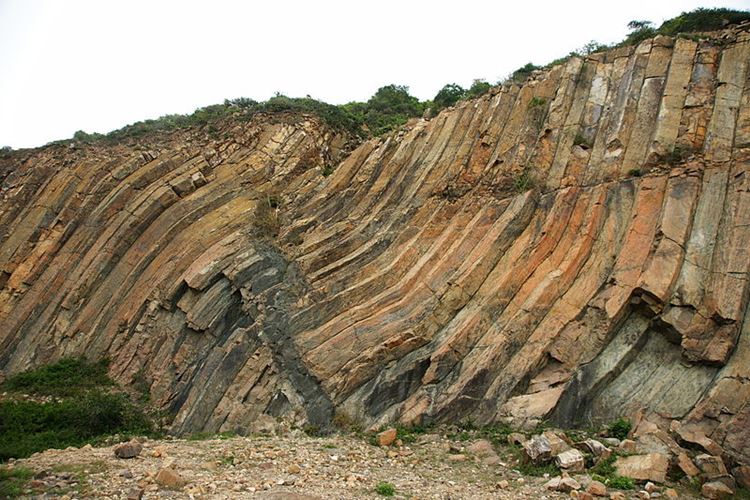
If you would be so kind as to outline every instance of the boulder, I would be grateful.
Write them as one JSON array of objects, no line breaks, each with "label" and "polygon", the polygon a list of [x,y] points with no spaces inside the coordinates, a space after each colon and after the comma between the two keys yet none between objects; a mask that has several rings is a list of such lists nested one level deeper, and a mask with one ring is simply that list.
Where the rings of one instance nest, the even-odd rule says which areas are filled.
[{"label": "boulder", "polygon": [[397,437],[397,430],[394,428],[389,428],[377,434],[377,439],[379,446],[383,447],[387,447],[392,445],[396,441]]},{"label": "boulder", "polygon": [[651,494],[652,493],[658,492],[662,489],[661,488],[650,481],[645,484],[644,488],[647,492]]},{"label": "boulder", "polygon": [[706,498],[713,500],[717,500],[730,498],[734,495],[734,491],[722,482],[718,481],[705,482],[701,489],[701,494]]},{"label": "boulder", "polygon": [[724,463],[721,457],[704,454],[700,454],[695,457],[695,462],[700,470],[703,477],[708,480],[728,475],[728,472]]},{"label": "boulder", "polygon": [[552,456],[552,449],[551,444],[545,436],[539,435],[534,436],[523,444],[523,455],[526,460],[536,463],[544,462],[550,460]]},{"label": "boulder", "polygon": [[496,454],[493,445],[489,441],[485,440],[478,440],[469,445],[467,449],[469,452],[481,458],[495,456]]},{"label": "boulder", "polygon": [[685,426],[677,425],[673,427],[679,443],[689,448],[699,447],[706,451],[709,454],[719,456],[723,455],[723,449],[715,442],[706,436],[703,432],[696,430],[691,430]]},{"label": "boulder", "polygon": [[554,491],[569,492],[575,490],[579,490],[581,487],[580,483],[574,479],[567,476],[563,477],[557,476],[548,481],[544,486],[547,490]]},{"label": "boulder", "polygon": [[139,442],[133,440],[128,442],[119,444],[114,447],[114,453],[117,458],[126,459],[134,458],[138,456],[142,451],[143,447]]},{"label": "boulder", "polygon": [[732,474],[739,485],[743,488],[750,489],[750,466],[746,465],[742,465],[732,469]]},{"label": "boulder", "polygon": [[585,466],[585,462],[583,454],[579,450],[572,448],[556,455],[555,460],[556,465],[561,469],[573,472],[579,472],[584,470]]},{"label": "boulder", "polygon": [[558,490],[558,491],[569,492],[581,489],[581,484],[573,478],[569,477],[562,477]]},{"label": "boulder", "polygon": [[618,450],[625,453],[634,453],[636,450],[636,445],[635,441],[628,439],[624,439],[626,440],[621,441],[618,447]]},{"label": "boulder", "polygon": [[604,484],[599,481],[594,481],[590,482],[585,491],[595,496],[603,497],[607,496],[607,488]]},{"label": "boulder", "polygon": [[186,480],[176,471],[170,467],[160,469],[155,478],[156,483],[163,487],[171,489],[180,489],[186,484]]},{"label": "boulder", "polygon": [[605,437],[600,440],[604,443],[604,444],[610,447],[615,447],[615,448],[619,446],[621,442],[622,441],[618,439],[613,437]]},{"label": "boulder", "polygon": [[662,483],[665,481],[669,463],[668,459],[665,455],[658,453],[650,453],[643,455],[635,455],[624,457],[620,457],[615,461],[614,466],[619,475],[630,477],[636,480],[645,481],[652,481]]},{"label": "boulder", "polygon": [[700,471],[695,464],[691,458],[685,453],[681,453],[677,455],[676,461],[677,465],[682,472],[689,477],[694,477],[698,475]]},{"label": "boulder", "polygon": [[523,449],[524,457],[529,461],[536,463],[542,463],[550,460],[554,457],[570,448],[567,442],[557,433],[553,431],[545,431],[543,434],[534,436],[523,444]]},{"label": "boulder", "polygon": [[592,439],[588,439],[575,445],[579,449],[591,453],[595,457],[601,457],[608,458],[612,452],[610,448],[609,448],[599,441]]}]

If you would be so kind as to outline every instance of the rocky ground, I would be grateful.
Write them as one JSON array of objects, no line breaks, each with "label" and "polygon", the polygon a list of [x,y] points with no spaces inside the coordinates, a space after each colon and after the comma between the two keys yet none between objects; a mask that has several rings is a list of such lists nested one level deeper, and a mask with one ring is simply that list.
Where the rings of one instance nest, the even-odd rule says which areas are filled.
[{"label": "rocky ground", "polygon": [[[379,498],[378,484],[385,482],[394,485],[394,498],[471,499],[566,498],[592,498],[586,491],[592,481],[588,474],[571,474],[580,485],[580,492],[548,491],[549,474],[533,476],[518,471],[519,452],[509,446],[496,446],[483,439],[445,433],[418,435],[413,443],[379,447],[361,436],[341,435],[310,437],[299,431],[293,431],[282,437],[232,437],[224,439],[187,440],[183,439],[149,440],[122,447],[118,452],[122,456],[137,454],[134,458],[117,458],[115,451],[119,446],[70,448],[63,450],[49,450],[9,464],[8,468],[29,468],[35,474],[19,490],[23,496],[42,498],[217,498],[315,499],[320,498]],[[602,498],[650,498],[641,485],[630,491],[607,490]],[[651,497],[694,498],[694,493],[677,488],[678,496],[665,485],[652,489]]]}]

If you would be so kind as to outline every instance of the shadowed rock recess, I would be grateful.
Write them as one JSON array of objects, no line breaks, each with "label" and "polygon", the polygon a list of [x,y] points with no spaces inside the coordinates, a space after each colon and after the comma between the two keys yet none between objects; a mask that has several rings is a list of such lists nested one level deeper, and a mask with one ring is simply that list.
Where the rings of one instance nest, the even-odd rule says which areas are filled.
[{"label": "shadowed rock recess", "polygon": [[59,145],[14,152],[0,162],[0,368],[6,376],[65,356],[109,357],[111,376],[123,383],[148,388],[154,402],[170,412],[173,432],[250,430],[261,413],[326,426],[338,411],[371,427],[388,422],[508,421],[525,427],[546,419],[561,425],[586,425],[640,412],[665,427],[674,418],[705,433],[742,461],[750,458],[750,325],[747,303],[750,247],[750,33],[738,30],[712,40],[658,37],[638,45],[580,58],[535,74],[523,85],[507,84],[425,120],[415,120],[397,132],[353,146],[353,140],[312,116],[287,114],[229,118],[214,126],[152,135],[115,144]]}]

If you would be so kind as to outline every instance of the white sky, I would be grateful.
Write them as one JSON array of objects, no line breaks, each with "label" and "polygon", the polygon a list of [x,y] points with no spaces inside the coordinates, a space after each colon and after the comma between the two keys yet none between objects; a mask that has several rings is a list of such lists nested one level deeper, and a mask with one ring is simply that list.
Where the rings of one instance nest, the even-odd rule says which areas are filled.
[{"label": "white sky", "polygon": [[594,39],[609,43],[623,39],[628,20],[649,19],[658,26],[663,20],[700,6],[749,9],[750,1],[725,0],[521,1],[453,1],[379,0],[375,1],[279,0],[262,2],[218,0],[190,1],[125,0],[0,0],[0,146],[31,147],[71,136],[77,130],[104,133],[132,122],[169,113],[188,113],[198,107],[241,96],[264,100],[278,91],[292,97],[309,95],[334,104],[369,98],[378,87],[392,83],[407,85],[419,99],[431,99],[444,84],[454,82],[467,87],[475,77],[494,82],[527,62],[544,64]]}]

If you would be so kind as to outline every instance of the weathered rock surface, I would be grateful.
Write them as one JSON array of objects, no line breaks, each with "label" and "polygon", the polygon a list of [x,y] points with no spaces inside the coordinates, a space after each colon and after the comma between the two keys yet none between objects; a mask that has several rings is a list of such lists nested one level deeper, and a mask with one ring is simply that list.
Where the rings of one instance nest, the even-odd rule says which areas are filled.
[{"label": "weathered rock surface", "polygon": [[618,457],[614,464],[615,469],[619,475],[629,477],[641,481],[651,481],[663,483],[666,479],[669,463],[667,456],[657,453],[650,453],[645,455],[635,455],[623,457]]},{"label": "weathered rock surface", "polygon": [[508,421],[528,427],[546,419],[560,425],[607,421],[642,410],[662,424],[681,421],[688,440],[697,437],[699,446],[717,446],[739,463],[750,463],[750,316],[748,309],[750,246],[750,36],[741,31],[721,42],[661,38],[568,62],[539,73],[523,85],[510,84],[349,151],[346,138],[306,115],[257,115],[247,121],[228,119],[214,132],[199,128],[110,145],[57,145],[15,152],[0,161],[0,364],[5,376],[65,356],[110,357],[113,378],[149,388],[153,401],[171,414],[173,432],[249,430],[260,414],[326,426],[337,410],[371,428],[396,420],[406,423],[471,419],[478,423]]}]

